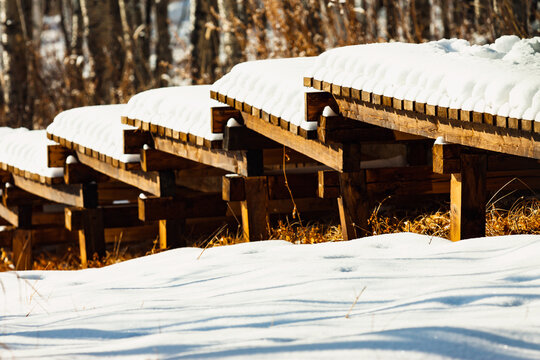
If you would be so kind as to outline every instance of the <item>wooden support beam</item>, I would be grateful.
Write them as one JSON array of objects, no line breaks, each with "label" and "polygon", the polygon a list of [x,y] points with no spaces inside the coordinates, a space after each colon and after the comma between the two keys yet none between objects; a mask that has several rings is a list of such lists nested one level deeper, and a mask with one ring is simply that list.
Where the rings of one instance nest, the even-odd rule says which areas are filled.
[{"label": "wooden support beam", "polygon": [[327,106],[331,107],[336,113],[339,113],[339,108],[334,98],[331,93],[327,92],[316,92],[305,92],[305,117],[306,121],[318,121],[323,112],[324,108]]},{"label": "wooden support beam", "polygon": [[220,194],[203,194],[192,198],[176,199],[172,197],[155,197],[149,196],[138,199],[138,213],[139,219],[145,222],[161,220],[174,220],[186,218],[212,217],[219,216],[223,216],[227,210],[227,203],[222,200]]},{"label": "wooden support beam", "polygon": [[150,148],[145,149],[141,149],[140,153],[141,157],[141,166],[142,170],[147,172],[152,171],[170,170],[183,169],[188,169],[196,166],[197,164],[194,162],[165,152]]},{"label": "wooden support beam", "polygon": [[138,129],[123,129],[123,149],[125,154],[138,154],[145,144],[148,145],[152,145],[152,136],[149,132]]},{"label": "wooden support beam", "polygon": [[120,181],[157,196],[169,196],[174,195],[175,188],[174,181],[174,173],[170,171],[149,172],[145,172],[141,170],[127,170],[116,167],[110,164],[99,161],[99,160],[81,153],[77,153],[78,157],[81,163],[90,167],[95,170],[112,178]]},{"label": "wooden support beam", "polygon": [[318,172],[318,197],[325,199],[334,199],[339,198],[341,193],[340,186],[339,173],[335,171],[322,170]]},{"label": "wooden support beam", "polygon": [[15,185],[28,192],[53,202],[64,204],[71,206],[86,207],[97,207],[97,186],[95,183],[71,185],[62,184],[48,185],[33,181],[17,175],[13,175]]},{"label": "wooden support beam", "polygon": [[368,222],[370,214],[370,207],[371,203],[366,184],[366,175],[365,171],[351,173],[340,173],[340,183],[341,195],[338,199],[338,206],[341,226],[344,240],[349,240],[369,235],[368,228]]},{"label": "wooden support beam", "polygon": [[485,123],[467,122],[450,118],[435,117],[419,113],[412,114],[409,112],[357,101],[350,98],[336,97],[342,115],[356,120],[391,129],[435,139],[440,136],[444,136],[446,141],[453,143],[491,151],[500,152],[518,156],[540,159],[540,134],[528,132],[518,129],[509,129],[501,128]]},{"label": "wooden support beam", "polygon": [[63,167],[66,160],[68,156],[72,154],[72,151],[58,144],[59,145],[47,145],[47,167]]},{"label": "wooden support beam", "polygon": [[93,258],[94,254],[96,254],[100,257],[105,256],[105,241],[103,217],[102,209],[97,208],[92,209],[87,209],[82,214],[82,223],[81,228],[78,232],[81,261],[82,266],[86,268],[88,257]]},{"label": "wooden support beam", "polygon": [[31,270],[33,265],[32,250],[33,245],[32,226],[32,205],[26,205],[17,207],[17,228],[14,233],[12,246],[13,254],[13,262],[16,270]]},{"label": "wooden support beam", "polygon": [[317,131],[317,136],[318,140],[324,143],[365,142],[386,142],[395,141],[395,135],[393,131],[388,129],[359,122],[355,120],[346,119],[342,117],[338,116],[325,117],[321,116],[319,120]]},{"label": "wooden support beam", "polygon": [[448,174],[457,173],[461,171],[461,154],[462,146],[455,144],[434,144],[432,152],[433,156],[433,172],[440,174]]},{"label": "wooden support beam", "polygon": [[40,198],[20,188],[15,186],[9,183],[3,185],[2,192],[2,202],[4,206],[9,207],[13,207],[21,205],[25,205],[38,204],[43,203],[43,199]]},{"label": "wooden support beam", "polygon": [[359,154],[353,150],[354,146],[343,145],[339,144],[323,144],[317,141],[306,139],[292,133],[279,127],[274,126],[266,122],[261,119],[243,112],[245,126],[281,144],[313,159],[338,171],[355,171],[360,167]]},{"label": "wooden support beam", "polygon": [[230,175],[225,175],[222,180],[222,199],[229,202],[234,201],[241,201],[245,200],[245,177],[235,174]]},{"label": "wooden support beam", "polygon": [[247,150],[266,149],[279,148],[283,146],[243,126],[237,126],[235,127],[224,127],[223,149],[229,151]]},{"label": "wooden support beam", "polygon": [[159,220],[159,245],[160,249],[165,249],[185,247],[187,246],[187,244],[184,237],[182,237],[182,233],[185,228],[185,219],[176,219],[174,220]]},{"label": "wooden support beam", "polygon": [[465,153],[461,155],[461,171],[451,175],[451,181],[450,198],[451,204],[450,215],[451,219],[450,230],[450,239],[453,241],[470,238],[481,237],[485,237],[486,217],[485,211],[486,207],[486,184],[487,158],[485,154],[469,154]]},{"label": "wooden support beam", "polygon": [[107,177],[106,176],[79,162],[75,162],[71,163],[64,163],[64,182],[67,184],[80,184],[92,182],[99,182],[106,181]]},{"label": "wooden support beam", "polygon": [[232,118],[241,123],[243,122],[242,117],[240,111],[232,107],[210,107],[211,115],[211,125],[212,133],[223,133],[226,126],[228,120]]},{"label": "wooden support beam", "polygon": [[[124,205],[112,205],[99,207],[103,218],[103,225],[105,229],[112,228],[121,228],[143,226],[143,222],[138,217],[138,204],[126,204]],[[88,209],[72,207],[70,208],[65,208],[65,227],[71,231],[79,230],[83,229],[84,223],[84,213],[94,209]]]},{"label": "wooden support beam", "polygon": [[251,175],[250,160],[247,151],[238,151],[232,152],[216,149],[210,149],[197,146],[180,141],[159,136],[154,137],[154,145],[156,149],[162,151],[187,159],[210,166],[222,169],[226,171],[243,175]]},{"label": "wooden support beam", "polygon": [[241,201],[241,208],[243,235],[246,241],[255,241],[268,239],[269,233],[268,206],[268,198],[267,181],[266,177],[248,177],[244,179],[245,191],[245,200]]}]

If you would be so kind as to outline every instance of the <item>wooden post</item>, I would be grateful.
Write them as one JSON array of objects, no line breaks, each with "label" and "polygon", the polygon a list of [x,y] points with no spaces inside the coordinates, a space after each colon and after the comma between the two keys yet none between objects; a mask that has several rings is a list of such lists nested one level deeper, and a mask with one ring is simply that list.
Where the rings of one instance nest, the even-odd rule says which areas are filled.
[{"label": "wooden post", "polygon": [[451,187],[450,191],[451,207],[450,240],[455,241],[463,239],[485,236],[486,222],[485,210],[486,202],[486,188],[487,156],[484,154],[471,154],[461,153],[461,172],[451,174]]},{"label": "wooden post", "polygon": [[87,209],[82,214],[82,229],[78,231],[81,260],[81,264],[83,268],[87,268],[87,260],[88,256],[92,257],[96,253],[101,257],[105,255],[105,246],[104,223],[102,209]]},{"label": "wooden post", "polygon": [[368,235],[368,225],[370,206],[370,200],[367,193],[366,178],[366,172],[364,170],[357,172],[340,174],[340,183],[341,195],[338,199],[338,206],[343,236],[343,240],[349,240]]},{"label": "wooden post", "polygon": [[254,241],[267,239],[269,234],[268,231],[268,190],[266,177],[262,176],[258,177],[247,177],[244,179],[245,187],[245,200],[241,201],[241,206],[242,222],[244,238],[248,241]]},{"label": "wooden post", "polygon": [[185,219],[176,219],[174,220],[159,220],[159,248],[162,249],[185,247],[187,246],[185,239],[181,238],[181,232],[185,227]]},{"label": "wooden post", "polygon": [[12,245],[13,255],[13,262],[16,270],[31,270],[33,265],[32,252],[32,229],[31,231],[32,223],[32,205],[18,206],[18,227],[14,233]]}]

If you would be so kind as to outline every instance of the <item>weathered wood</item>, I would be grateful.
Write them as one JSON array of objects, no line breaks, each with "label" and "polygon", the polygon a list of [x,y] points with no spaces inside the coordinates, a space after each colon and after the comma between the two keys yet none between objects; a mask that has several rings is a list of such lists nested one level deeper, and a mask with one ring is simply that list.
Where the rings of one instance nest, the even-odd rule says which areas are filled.
[{"label": "weathered wood", "polygon": [[241,123],[242,123],[242,117],[240,111],[232,107],[210,107],[211,115],[211,128],[213,133],[223,133],[225,127],[228,121],[228,120],[232,118]]},{"label": "weathered wood", "polygon": [[141,154],[141,167],[143,171],[147,172],[152,171],[171,170],[192,168],[197,165],[194,162],[168,153],[153,149],[149,148],[147,149],[141,149],[140,156]]},{"label": "weathered wood", "polygon": [[47,167],[63,167],[65,162],[67,158],[72,152],[72,151],[60,145],[47,145]]},{"label": "weathered wood", "polygon": [[224,132],[223,145],[223,149],[227,151],[249,150],[260,149],[279,148],[281,145],[243,126],[238,126],[236,127],[225,127]]},{"label": "weathered wood", "polygon": [[326,199],[334,199],[339,198],[340,194],[341,194],[339,178],[339,173],[335,171],[322,170],[318,172],[318,197]]},{"label": "weathered wood", "polygon": [[341,195],[338,199],[338,206],[343,236],[344,241],[368,235],[368,225],[370,206],[370,200],[367,192],[365,171],[353,173],[340,173],[340,183]]},{"label": "weathered wood", "polygon": [[166,249],[183,247],[187,246],[185,239],[181,235],[185,227],[185,219],[176,219],[174,220],[159,220],[159,245],[160,249]]},{"label": "weathered wood", "polygon": [[456,144],[435,144],[433,147],[433,172],[440,174],[449,174],[456,173],[461,171],[461,160],[460,156],[461,152],[461,146]]},{"label": "weathered wood", "polygon": [[223,150],[202,148],[193,145],[159,136],[154,137],[154,145],[156,149],[165,152],[191,160],[200,163],[243,175],[248,175],[248,160],[247,151],[242,151],[228,152]]},{"label": "weathered wood", "polygon": [[169,196],[174,190],[171,185],[174,184],[174,174],[170,171],[145,172],[141,170],[127,170],[116,167],[114,165],[102,162],[90,156],[78,153],[78,158],[81,163],[90,167],[95,170],[112,178],[133,186],[157,196]]},{"label": "weathered wood", "polygon": [[13,236],[12,244],[13,256],[13,263],[16,271],[31,270],[33,265],[32,250],[32,229],[15,229]]},{"label": "weathered wood", "polygon": [[451,219],[450,230],[450,240],[455,241],[463,239],[485,236],[486,216],[485,218],[486,195],[486,182],[487,158],[485,154],[466,154],[461,154],[461,161],[462,165],[460,173],[451,174],[451,181],[450,198],[451,204],[450,215]]},{"label": "weathered wood", "polygon": [[193,198],[175,199],[172,197],[151,197],[139,198],[138,203],[138,213],[139,219],[145,222],[161,220],[172,220],[186,218],[193,218],[206,217],[223,216],[226,212],[228,204],[221,199],[221,194],[204,194]]},{"label": "weathered wood", "polygon": [[93,258],[95,253],[102,258],[105,254],[105,240],[103,220],[103,214],[100,208],[93,209],[87,209],[82,214],[82,223],[81,230],[78,230],[81,261],[82,266],[86,268],[88,257]]},{"label": "weathered wood", "polygon": [[331,107],[335,112],[339,112],[337,105],[334,98],[331,93],[325,92],[305,92],[305,117],[306,121],[318,121],[323,112],[324,108],[327,106]]},{"label": "weathered wood", "polygon": [[317,136],[318,140],[324,143],[367,142],[386,142],[395,140],[394,132],[388,129],[361,123],[357,121],[346,119],[339,117],[326,117],[320,116],[319,125],[317,129]]},{"label": "weathered wood", "polygon": [[29,180],[17,175],[14,175],[14,181],[15,185],[28,192],[53,202],[74,206],[85,207],[93,207],[97,206],[97,188],[96,184],[84,184],[68,185],[64,184],[54,185],[46,185],[35,181]]},{"label": "weathered wood", "polygon": [[249,128],[279,143],[311,158],[339,171],[352,170],[346,167],[351,163],[347,163],[346,155],[342,145],[338,144],[323,144],[319,142],[303,138],[265,122],[259,118],[243,113],[245,125]]},{"label": "weathered wood", "polygon": [[138,154],[145,144],[150,146],[152,143],[152,137],[149,132],[136,129],[123,129],[123,150],[125,154]]},{"label": "weathered wood", "polygon": [[244,177],[236,174],[228,175],[223,177],[222,184],[222,199],[225,201],[240,201],[245,200],[245,184]]},{"label": "weathered wood", "polygon": [[8,183],[3,186],[1,194],[3,205],[7,207],[13,207],[21,205],[26,205],[39,204],[45,201],[39,197],[11,184],[12,183]]},{"label": "weathered wood", "polygon": [[383,108],[360,102],[356,102],[352,99],[338,98],[337,100],[343,115],[361,121],[388,128],[435,139],[443,135],[448,142],[515,155],[540,159],[540,135],[527,133],[512,129],[511,131],[473,122],[465,122],[429,116],[417,113],[413,114],[393,109]]},{"label": "weathered wood", "polygon": [[64,163],[64,182],[67,184],[78,184],[87,183],[95,181],[98,182],[102,181],[106,181],[106,176],[95,171],[89,167],[85,165],[78,162],[72,163]]},{"label": "weathered wood", "polygon": [[248,177],[244,179],[245,189],[245,200],[241,202],[242,226],[243,235],[246,241],[255,241],[268,239],[269,234],[268,209],[268,197],[267,182],[265,177]]},{"label": "weathered wood", "polygon": [[[120,228],[140,226],[145,225],[138,219],[138,204],[127,204],[123,205],[112,205],[100,207],[99,208],[103,218],[103,224],[104,228]],[[65,208],[65,227],[71,231],[79,230],[83,229],[83,224],[84,214],[88,209],[71,207],[73,208]]]}]

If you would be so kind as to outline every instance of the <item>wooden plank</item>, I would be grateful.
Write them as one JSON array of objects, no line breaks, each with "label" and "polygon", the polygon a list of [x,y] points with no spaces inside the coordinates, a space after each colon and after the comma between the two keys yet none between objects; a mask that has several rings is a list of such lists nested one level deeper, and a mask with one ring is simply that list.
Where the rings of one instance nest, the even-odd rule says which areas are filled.
[{"label": "wooden plank", "polygon": [[456,173],[461,171],[461,146],[456,144],[435,144],[432,151],[433,157],[433,172],[440,174],[449,174]]},{"label": "wooden plank", "polygon": [[317,139],[323,143],[339,143],[354,142],[358,143],[363,142],[381,142],[394,141],[395,139],[393,131],[385,128],[364,124],[354,120],[346,119],[339,117],[327,117],[321,116],[317,130]]},{"label": "wooden plank", "polygon": [[145,144],[150,145],[152,144],[152,137],[150,133],[145,131],[142,131],[138,129],[123,129],[123,150],[125,154],[138,154]]},{"label": "wooden plank", "polygon": [[176,219],[174,220],[159,220],[159,245],[160,249],[168,249],[175,248],[186,247],[187,245],[185,237],[182,237],[181,235],[185,229],[185,219]]},{"label": "wooden plank", "polygon": [[310,77],[304,77],[303,80],[303,85],[306,87],[312,87],[312,80],[314,80]]},{"label": "wooden plank", "polygon": [[437,116],[437,106],[428,104],[426,104],[425,107],[425,111],[426,115],[433,116]]},{"label": "wooden plank", "polygon": [[[103,218],[103,224],[104,228],[120,228],[142,226],[143,224],[138,217],[138,204],[126,204],[124,205],[112,205],[99,207]],[[73,207],[66,207],[64,215],[65,219],[65,227],[71,231],[79,230],[83,229],[84,212],[88,211],[88,209]]]},{"label": "wooden plank", "polygon": [[0,217],[15,227],[19,227],[19,216],[17,207],[13,208],[10,208],[4,205],[5,204],[0,204]]},{"label": "wooden plank", "polygon": [[66,184],[79,184],[88,183],[94,181],[100,182],[101,181],[106,181],[107,177],[95,171],[89,167],[79,162],[74,162],[72,163],[66,163],[64,166],[64,180]]},{"label": "wooden plank", "polygon": [[335,144],[326,145],[309,139],[305,139],[290,132],[274,126],[265,122],[260,119],[245,113],[243,114],[246,127],[247,127],[281,144],[339,171],[343,171],[346,167],[350,165],[346,160],[348,154],[341,145]]},{"label": "wooden plank", "polygon": [[245,200],[241,202],[242,228],[244,239],[247,241],[255,241],[268,239],[269,233],[268,206],[268,196],[267,179],[264,177],[247,177],[244,182],[245,186]]},{"label": "wooden plank", "polygon": [[153,171],[169,170],[186,169],[196,166],[194,162],[165,152],[150,148],[145,149],[141,149],[141,157],[140,161],[142,170],[146,172]]},{"label": "wooden plank", "polygon": [[450,196],[451,204],[450,215],[451,219],[450,230],[450,240],[455,241],[465,239],[485,236],[486,216],[485,218],[486,195],[486,178],[487,160],[485,154],[461,154],[462,167],[461,172],[451,175],[451,185]]},{"label": "wooden plank", "polygon": [[334,98],[331,93],[325,92],[305,92],[305,117],[306,121],[318,121],[320,116],[322,115],[323,111],[326,106],[330,106],[335,112],[340,112]]},{"label": "wooden plank", "polygon": [[367,191],[365,171],[353,173],[340,173],[340,183],[341,195],[338,199],[338,206],[343,236],[343,240],[350,240],[368,235],[368,222],[370,214],[370,199]]},{"label": "wooden plank", "polygon": [[53,202],[74,206],[85,207],[93,207],[97,206],[97,187],[95,183],[70,185],[63,184],[55,185],[47,185],[27,179],[18,175],[14,175],[14,179],[15,185],[28,192]]},{"label": "wooden plank", "polygon": [[145,172],[141,170],[125,170],[100,161],[84,154],[78,153],[79,161],[95,170],[112,178],[120,181],[157,196],[169,196],[173,191],[171,183],[174,184],[174,173],[167,171]]},{"label": "wooden plank", "polygon": [[81,262],[82,266],[86,267],[88,257],[89,258],[93,258],[95,253],[96,255],[102,258],[105,254],[105,236],[103,222],[103,215],[101,209],[97,208],[93,209],[87,209],[82,215],[82,229],[78,231]]},{"label": "wooden plank", "polygon": [[472,122],[465,122],[437,117],[429,117],[423,114],[415,113],[414,117],[408,113],[398,110],[385,108],[385,110],[375,106],[342,98],[337,98],[343,115],[350,118],[400,131],[423,136],[434,139],[443,135],[448,142],[509,154],[540,159],[540,135],[527,133],[527,135],[516,130],[510,131]]},{"label": "wooden plank", "polygon": [[245,184],[244,177],[236,174],[230,174],[232,175],[227,175],[223,177],[222,182],[222,199],[229,202],[232,201],[241,201],[245,200]]},{"label": "wooden plank", "polygon": [[326,199],[332,199],[339,198],[341,194],[339,178],[339,173],[335,171],[322,170],[318,172],[318,197]]},{"label": "wooden plank", "polygon": [[211,115],[211,128],[213,133],[222,133],[229,119],[233,118],[238,122],[242,123],[242,117],[240,111],[232,107],[210,107]]},{"label": "wooden plank", "polygon": [[508,118],[506,117],[497,115],[495,118],[496,122],[496,126],[504,128],[508,127]]},{"label": "wooden plank", "polygon": [[[245,176],[250,175],[250,171],[247,151],[241,151],[229,152],[217,149],[208,149],[195,146],[163,137],[157,136],[154,140],[154,147],[158,150],[162,151],[191,160],[200,163],[222,169],[234,173],[240,174]],[[272,125],[266,123],[269,127],[276,128]],[[277,128],[282,131],[284,130]]]},{"label": "wooden plank", "polygon": [[249,150],[262,149],[281,148],[281,145],[243,126],[238,126],[234,127],[227,127],[224,129],[223,150],[230,151]]},{"label": "wooden plank", "polygon": [[146,222],[150,221],[165,220],[172,220],[186,218],[194,218],[223,216],[227,210],[227,203],[221,199],[221,194],[206,194],[191,198],[175,199],[172,197],[150,197],[139,198],[138,205],[139,219]]},{"label": "wooden plank", "polygon": [[44,200],[24,190],[12,185],[11,183],[6,183],[2,189],[2,202],[4,206],[9,207],[15,207],[21,205],[26,205],[39,204],[44,202]]},{"label": "wooden plank", "polygon": [[520,127],[520,120],[516,118],[508,117],[507,123],[508,127],[508,128],[515,129],[519,129]]},{"label": "wooden plank", "polygon": [[32,252],[32,230],[28,229],[18,229],[14,231],[13,239],[13,243],[12,247],[13,251],[13,262],[15,270],[19,271],[26,270],[31,270],[33,265]]},{"label": "wooden plank", "polygon": [[66,159],[72,152],[72,151],[60,145],[47,145],[47,167],[63,167]]}]

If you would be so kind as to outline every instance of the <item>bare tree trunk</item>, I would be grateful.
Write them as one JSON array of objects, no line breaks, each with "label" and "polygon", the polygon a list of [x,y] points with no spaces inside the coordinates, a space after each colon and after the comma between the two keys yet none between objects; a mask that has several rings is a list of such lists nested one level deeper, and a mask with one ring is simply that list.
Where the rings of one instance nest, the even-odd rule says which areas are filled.
[{"label": "bare tree trunk", "polygon": [[191,70],[192,78],[195,83],[212,83],[215,79],[218,62],[219,46],[219,35],[217,31],[216,20],[210,9],[217,10],[217,0],[191,0],[191,43],[193,47],[191,55]]},{"label": "bare tree trunk", "polygon": [[245,47],[246,36],[245,35],[245,26],[242,31],[243,24],[240,19],[241,18],[239,5],[236,0],[218,0],[221,33],[223,34],[223,46],[225,58],[222,67],[222,72],[226,73],[236,64],[244,60],[244,56],[243,51]]},{"label": "bare tree trunk", "polygon": [[169,81],[167,77],[163,76],[167,74],[169,69],[172,64],[172,55],[170,47],[169,21],[168,18],[168,0],[154,0],[155,12],[158,38],[156,48],[156,61],[155,76],[160,86],[165,86],[169,85]]},{"label": "bare tree trunk", "polygon": [[386,30],[388,39],[397,39],[397,26],[398,28],[397,19],[398,19],[397,8],[400,5],[394,0],[384,0],[384,5],[386,9],[386,13],[387,25]]},{"label": "bare tree trunk", "polygon": [[430,28],[431,19],[430,0],[411,0],[411,15],[413,23],[415,39],[416,41],[420,42],[431,39]]},{"label": "bare tree trunk", "polygon": [[[96,103],[110,103],[112,98],[112,90],[114,85],[113,78],[113,71],[115,67],[112,62],[112,55],[110,49],[113,39],[110,15],[110,0],[80,0],[81,8],[84,21],[84,32],[90,54],[90,62],[92,70],[92,76],[95,86],[94,95]],[[113,54],[116,59],[121,54]]]},{"label": "bare tree trunk", "polygon": [[136,78],[136,82],[135,86],[138,90],[141,86],[146,87],[150,83],[151,75],[149,60],[150,60],[150,29],[147,23],[147,17],[150,18],[150,12],[147,12],[147,1],[149,4],[149,0],[127,0],[128,5],[126,10],[127,12],[128,23],[131,30],[131,36],[133,40],[133,53]]},{"label": "bare tree trunk", "polygon": [[3,122],[5,125],[13,127],[24,126],[31,127],[31,116],[28,124],[29,115],[26,112],[27,94],[28,96],[27,80],[28,76],[27,69],[27,61],[25,39],[23,32],[23,24],[20,20],[25,18],[18,10],[17,1],[9,0],[0,0],[0,24],[3,36],[2,35],[3,58],[2,81],[5,111],[6,116]]}]

